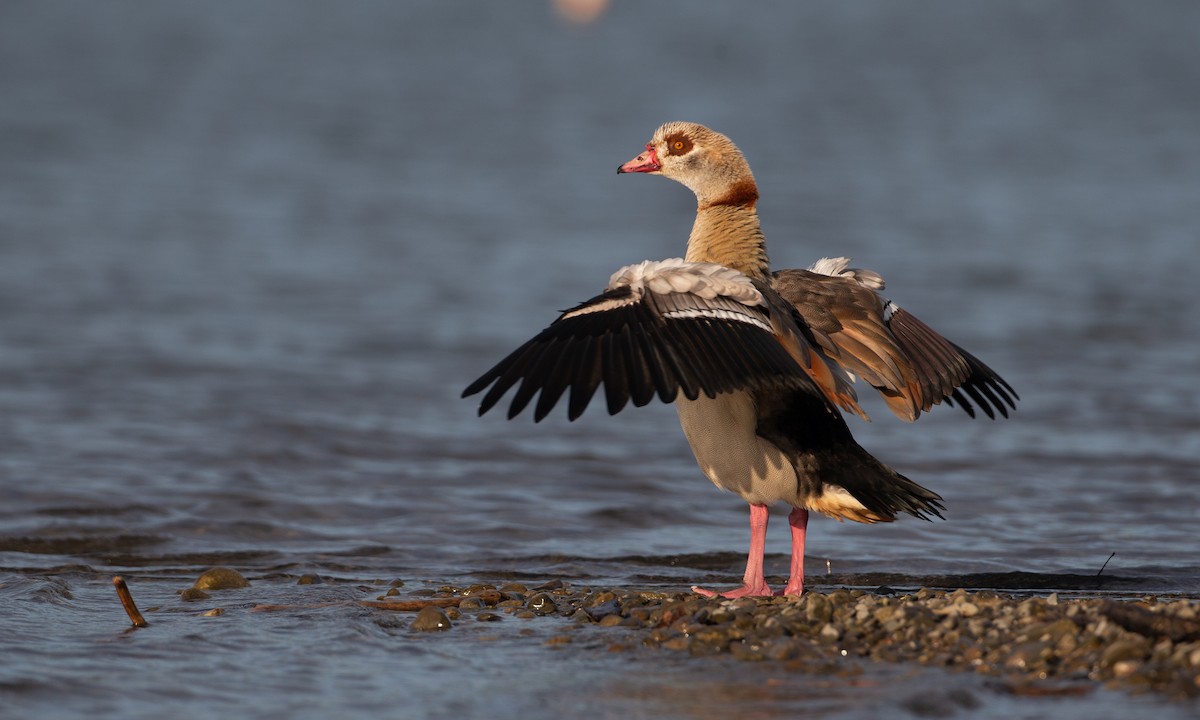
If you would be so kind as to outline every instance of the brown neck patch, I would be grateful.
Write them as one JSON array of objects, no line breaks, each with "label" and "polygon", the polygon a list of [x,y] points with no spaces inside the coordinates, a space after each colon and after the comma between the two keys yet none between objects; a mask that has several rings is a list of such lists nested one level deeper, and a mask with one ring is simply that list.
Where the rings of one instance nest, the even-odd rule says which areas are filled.
[{"label": "brown neck patch", "polygon": [[759,196],[756,183],[752,179],[738,181],[732,185],[726,194],[714,199],[700,207],[699,209],[721,205],[754,207]]}]

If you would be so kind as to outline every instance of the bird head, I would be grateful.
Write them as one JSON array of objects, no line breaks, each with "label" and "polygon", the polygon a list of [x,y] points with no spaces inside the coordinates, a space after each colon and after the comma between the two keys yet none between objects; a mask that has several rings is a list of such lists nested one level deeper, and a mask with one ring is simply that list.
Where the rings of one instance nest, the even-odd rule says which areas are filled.
[{"label": "bird head", "polygon": [[757,189],[749,166],[740,150],[728,137],[697,123],[685,122],[667,122],[657,129],[643,152],[618,168],[618,173],[641,173],[661,175],[679,182],[694,192],[700,206],[719,204],[736,199],[740,202],[754,202],[757,198]]}]

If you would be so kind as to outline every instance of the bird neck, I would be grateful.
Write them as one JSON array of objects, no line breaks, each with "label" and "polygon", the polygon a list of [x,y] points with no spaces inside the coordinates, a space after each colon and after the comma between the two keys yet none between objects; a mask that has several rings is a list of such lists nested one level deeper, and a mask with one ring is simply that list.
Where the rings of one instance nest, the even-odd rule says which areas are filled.
[{"label": "bird neck", "polygon": [[686,261],[716,263],[739,271],[753,279],[766,280],[768,276],[769,261],[765,247],[765,240],[754,204],[752,201],[729,204],[711,204],[699,206],[688,243]]}]

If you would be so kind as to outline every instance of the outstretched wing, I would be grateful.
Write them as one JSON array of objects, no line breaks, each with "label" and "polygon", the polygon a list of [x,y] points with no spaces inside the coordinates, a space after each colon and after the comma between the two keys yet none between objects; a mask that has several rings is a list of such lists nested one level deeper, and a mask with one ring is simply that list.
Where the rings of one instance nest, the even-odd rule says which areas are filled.
[{"label": "outstretched wing", "polygon": [[605,292],[572,308],[466,388],[464,397],[486,390],[479,407],[480,415],[494,407],[511,388],[518,385],[507,414],[511,420],[537,396],[534,421],[543,419],[569,389],[568,417],[573,420],[580,416],[602,384],[609,414],[615,414],[631,402],[643,407],[655,398],[672,403],[680,392],[689,399],[737,390],[773,387],[810,392],[827,402],[825,393],[796,359],[798,338],[779,329],[776,307],[748,277],[722,266],[675,259],[629,266],[616,272]]},{"label": "outstretched wing", "polygon": [[902,419],[913,420],[943,401],[950,405],[958,404],[971,417],[976,416],[969,396],[991,419],[998,413],[1006,417],[1010,408],[1015,408],[1016,392],[993,369],[878,293],[885,286],[881,277],[872,271],[847,268],[847,258],[819,260],[811,270],[784,270],[774,274],[773,288],[796,309],[813,333],[815,340],[831,359],[879,391],[891,410]]},{"label": "outstretched wing", "polygon": [[1008,418],[1008,409],[1015,409],[1015,401],[1020,397],[1007,382],[987,365],[959,346],[943,337],[919,319],[901,308],[891,306],[893,310],[888,323],[903,353],[913,364],[921,383],[922,411],[944,399],[951,406],[958,404],[970,417],[976,417],[968,395],[989,418],[995,419],[996,413]]}]

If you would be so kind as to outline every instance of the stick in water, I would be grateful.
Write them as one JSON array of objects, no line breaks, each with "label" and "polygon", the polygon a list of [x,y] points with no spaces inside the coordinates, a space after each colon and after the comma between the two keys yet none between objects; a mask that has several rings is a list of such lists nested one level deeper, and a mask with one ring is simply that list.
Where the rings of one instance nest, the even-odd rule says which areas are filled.
[{"label": "stick in water", "polygon": [[139,611],[135,603],[124,579],[119,576],[113,577],[113,582],[119,598],[134,627],[146,627],[148,624]]}]

